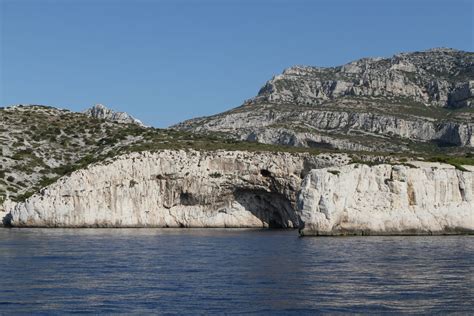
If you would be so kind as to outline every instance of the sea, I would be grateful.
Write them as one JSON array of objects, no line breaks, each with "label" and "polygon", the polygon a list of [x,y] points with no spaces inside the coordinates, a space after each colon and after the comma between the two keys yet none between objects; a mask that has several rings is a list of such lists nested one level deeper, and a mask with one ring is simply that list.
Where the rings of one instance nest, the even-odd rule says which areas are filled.
[{"label": "sea", "polygon": [[299,315],[359,313],[363,314],[474,314],[474,236],[332,237],[299,237],[296,230],[199,229],[34,229],[0,228],[0,314],[144,314],[187,315],[220,314]]}]

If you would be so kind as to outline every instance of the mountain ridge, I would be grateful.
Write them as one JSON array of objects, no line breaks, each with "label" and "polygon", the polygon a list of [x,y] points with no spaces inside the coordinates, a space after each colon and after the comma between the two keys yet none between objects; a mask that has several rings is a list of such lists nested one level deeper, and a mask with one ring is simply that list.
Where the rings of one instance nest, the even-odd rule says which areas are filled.
[{"label": "mountain ridge", "polygon": [[170,127],[177,129],[202,133],[211,132],[223,132],[236,139],[274,144],[309,147],[327,146],[339,149],[412,151],[413,142],[432,147],[447,146],[473,147],[474,143],[474,53],[445,48],[438,48],[420,52],[400,53],[388,58],[364,58],[334,67],[291,66],[265,83],[256,96],[247,100],[239,107],[211,116],[188,120]]},{"label": "mountain ridge", "polygon": [[[297,66],[287,67],[281,75],[276,75],[263,86],[255,98],[250,99],[251,102],[259,101],[263,97],[267,101],[291,101],[283,95],[274,95],[270,93],[277,93],[284,94],[291,91],[294,98],[302,103],[315,102],[310,97],[321,100],[350,94],[368,96],[387,96],[387,92],[393,92],[393,96],[411,97],[415,100],[436,105],[451,105],[455,107],[471,106],[472,100],[464,104],[462,99],[456,98],[456,93],[467,93],[458,89],[466,89],[464,81],[461,87],[449,87],[449,83],[453,83],[456,79],[462,82],[467,72],[471,80],[474,73],[474,54],[459,50],[444,48],[436,48],[418,52],[399,53],[387,58],[378,57],[362,58],[336,67]],[[316,91],[312,95],[308,92],[305,99],[298,99],[295,90],[287,90],[277,86],[280,81],[296,79],[305,80],[304,76],[314,76],[322,82],[326,81],[342,85],[334,87],[314,86],[306,86]],[[388,80],[394,82],[395,86],[384,86],[382,90],[372,89],[372,94],[368,95],[368,91],[363,89],[362,85],[370,85],[372,80],[388,79],[379,77],[380,75],[393,77]],[[411,83],[423,84],[427,91],[417,90],[403,90],[402,85]],[[423,81],[422,76],[427,76],[433,82]],[[418,74],[421,78],[415,78],[407,73]],[[333,75],[335,80],[323,77]],[[396,87],[399,91],[393,91]],[[455,90],[450,92],[449,88]],[[473,98],[471,93],[469,98]]]}]

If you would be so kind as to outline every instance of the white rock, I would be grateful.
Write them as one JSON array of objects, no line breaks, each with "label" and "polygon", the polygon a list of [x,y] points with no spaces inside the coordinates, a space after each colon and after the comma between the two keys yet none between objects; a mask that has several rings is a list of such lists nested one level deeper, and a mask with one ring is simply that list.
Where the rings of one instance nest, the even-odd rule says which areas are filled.
[{"label": "white rock", "polygon": [[450,166],[438,164],[419,163],[420,168],[411,168],[403,166],[380,165],[372,167],[364,165],[349,165],[338,168],[327,168],[313,171],[305,178],[298,200],[298,215],[304,224],[301,233],[305,235],[373,234],[438,234],[468,232],[474,233],[474,172],[461,172]]},{"label": "white rock", "polygon": [[127,113],[123,112],[117,112],[112,110],[101,104],[97,104],[92,107],[84,111],[85,114],[95,118],[102,119],[110,121],[115,121],[120,123],[124,123],[135,124],[141,126],[145,126],[141,121],[135,118]]},{"label": "white rock", "polygon": [[4,206],[11,216],[11,226],[79,227],[232,227],[265,227],[275,225],[285,227],[298,227],[299,221],[294,211],[296,198],[303,177],[310,169],[347,163],[350,159],[345,155],[327,155],[313,156],[305,154],[273,153],[254,153],[235,151],[200,152],[196,151],[174,151],[167,150],[157,153],[143,152],[117,157],[108,164],[94,165],[63,178],[22,203],[5,202]]},{"label": "white rock", "polygon": [[6,219],[14,226],[81,227],[300,227],[302,235],[377,234],[437,234],[474,232],[474,172],[457,170],[451,166],[437,163],[411,162],[419,167],[380,165],[372,167],[364,165],[346,165],[350,159],[344,155],[325,155],[311,156],[306,154],[230,152],[226,151],[207,152],[166,150],[158,153],[134,153],[118,157],[106,164],[94,165],[63,178],[22,203],[4,202]]}]

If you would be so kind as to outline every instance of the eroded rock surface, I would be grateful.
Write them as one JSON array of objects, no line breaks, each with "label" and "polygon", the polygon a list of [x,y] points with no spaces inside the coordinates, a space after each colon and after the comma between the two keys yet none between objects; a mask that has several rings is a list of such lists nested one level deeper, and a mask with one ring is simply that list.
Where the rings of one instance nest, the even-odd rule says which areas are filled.
[{"label": "eroded rock surface", "polygon": [[342,66],[325,68],[321,67],[295,66],[287,69],[280,75],[267,82],[253,101],[260,101],[307,104],[316,104],[326,100],[338,98],[345,96],[360,96],[405,98],[428,105],[457,108],[473,105],[473,95],[474,80],[473,76],[474,54],[453,49],[445,48],[438,48],[425,51],[398,54],[390,58],[365,58],[351,62]]},{"label": "eroded rock surface", "polygon": [[362,164],[347,164],[351,161],[346,155],[334,154],[319,155],[279,153],[255,153],[236,151],[218,151],[212,152],[164,150],[156,153],[146,152],[128,154],[75,172],[44,189],[24,202],[14,203],[8,200],[4,204],[4,223],[18,227],[42,226],[48,227],[259,227],[300,228],[303,235],[390,234],[438,234],[474,232],[474,171],[459,171],[452,166],[438,163],[411,162],[409,166],[383,164],[370,167]]},{"label": "eroded rock surface", "polygon": [[311,169],[346,164],[350,159],[345,155],[319,155],[276,153],[256,153],[233,151],[202,152],[196,151],[165,151],[155,153],[135,153],[118,157],[107,164],[99,164],[75,172],[44,189],[24,202],[18,203],[7,201],[4,205],[10,215],[9,224],[13,226],[76,227],[298,227],[300,223],[295,211],[296,199],[303,178]]},{"label": "eroded rock surface", "polygon": [[[411,149],[407,146],[413,142],[433,142],[453,146],[470,147],[474,146],[474,119],[470,122],[460,122],[442,121],[406,115],[402,117],[388,111],[381,113],[376,111],[370,112],[356,107],[360,106],[357,101],[345,100],[344,107],[339,103],[338,110],[322,108],[294,108],[287,106],[254,105],[236,109],[213,117],[194,121],[192,129],[182,125],[178,127],[202,133],[210,132],[225,132],[242,140],[255,141],[268,144],[276,144],[303,147],[328,147],[343,150],[406,150]],[[375,101],[366,100],[369,104]]]},{"label": "eroded rock surface", "polygon": [[415,168],[405,166],[379,165],[371,167],[364,165],[353,164],[337,168],[327,168],[319,170],[312,170],[303,183],[301,193],[298,199],[298,213],[303,224],[301,231],[303,235],[328,235],[361,234],[365,235],[473,233],[474,229],[474,173],[469,171],[460,171],[449,165],[430,163],[414,163],[419,166]]}]

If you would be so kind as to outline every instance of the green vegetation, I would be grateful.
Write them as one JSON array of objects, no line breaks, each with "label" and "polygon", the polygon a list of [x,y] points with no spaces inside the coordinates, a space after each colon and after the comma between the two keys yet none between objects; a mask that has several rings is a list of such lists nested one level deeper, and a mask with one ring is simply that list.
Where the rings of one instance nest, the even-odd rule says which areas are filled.
[{"label": "green vegetation", "polygon": [[471,153],[467,153],[464,157],[452,156],[437,156],[428,158],[429,161],[449,164],[453,166],[457,169],[463,171],[468,171],[461,165],[474,165],[474,155]]}]

